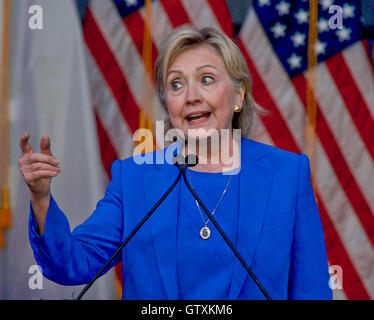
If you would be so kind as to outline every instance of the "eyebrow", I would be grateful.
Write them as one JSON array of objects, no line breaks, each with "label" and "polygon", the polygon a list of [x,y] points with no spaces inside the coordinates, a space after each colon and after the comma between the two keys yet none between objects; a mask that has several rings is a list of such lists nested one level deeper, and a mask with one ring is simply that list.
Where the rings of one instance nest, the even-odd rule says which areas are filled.
[{"label": "eyebrow", "polygon": [[[205,64],[203,65],[202,65],[196,68],[196,70],[199,70],[207,67],[212,68],[216,70],[218,70],[217,68],[210,64]],[[167,76],[167,77],[172,73],[181,73],[183,72],[177,69],[172,69],[168,71]]]},{"label": "eyebrow", "polygon": [[210,64],[206,64],[202,65],[195,69],[198,70],[199,70],[206,67],[212,68],[217,70],[218,69],[214,66]]}]

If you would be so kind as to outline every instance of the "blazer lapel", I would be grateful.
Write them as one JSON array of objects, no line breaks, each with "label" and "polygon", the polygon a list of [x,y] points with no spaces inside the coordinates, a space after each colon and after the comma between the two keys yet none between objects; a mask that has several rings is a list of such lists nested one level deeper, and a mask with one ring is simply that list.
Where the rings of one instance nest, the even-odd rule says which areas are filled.
[{"label": "blazer lapel", "polygon": [[[257,148],[254,142],[248,139],[242,138],[241,157],[240,186],[240,192],[239,215],[238,228],[237,249],[249,267],[251,267],[251,265],[261,230],[272,178],[271,166],[265,154],[256,152]],[[237,299],[243,285],[248,274],[238,259],[235,260],[233,275],[229,295],[229,299]]]},{"label": "blazer lapel", "polygon": [[[156,257],[162,279],[168,298],[174,300],[178,299],[178,281],[177,276],[176,253],[177,227],[177,213],[179,202],[179,196],[180,182],[150,217],[150,222],[153,242],[156,253]],[[148,210],[150,210],[177,178],[179,170],[174,166],[166,163],[162,165],[151,165],[144,175],[144,186],[146,202]],[[159,150],[155,152],[163,152],[163,150]]]}]

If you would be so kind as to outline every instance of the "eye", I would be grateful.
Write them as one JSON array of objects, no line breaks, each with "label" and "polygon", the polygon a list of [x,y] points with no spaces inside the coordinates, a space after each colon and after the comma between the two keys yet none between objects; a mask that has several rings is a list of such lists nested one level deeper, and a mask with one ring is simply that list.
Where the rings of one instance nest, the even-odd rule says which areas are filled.
[{"label": "eye", "polygon": [[205,85],[211,84],[214,80],[215,79],[211,76],[203,76],[201,80],[201,82]]},{"label": "eye", "polygon": [[175,80],[171,82],[170,85],[172,89],[173,90],[175,91],[181,88],[182,86],[182,85],[181,81]]}]

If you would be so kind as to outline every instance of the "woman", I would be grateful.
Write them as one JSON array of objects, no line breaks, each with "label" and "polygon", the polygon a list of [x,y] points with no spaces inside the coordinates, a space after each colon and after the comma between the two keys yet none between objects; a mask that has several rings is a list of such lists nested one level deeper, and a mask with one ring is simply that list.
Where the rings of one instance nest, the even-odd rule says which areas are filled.
[{"label": "woman", "polygon": [[[196,167],[187,169],[187,177],[196,192],[272,298],[277,299],[330,299],[329,277],[323,232],[310,180],[308,158],[255,142],[247,138],[254,115],[261,109],[254,103],[251,93],[250,76],[244,59],[236,45],[226,36],[211,28],[198,29],[186,25],[173,31],[161,48],[155,67],[155,78],[161,100],[169,115],[169,128],[173,128],[186,137],[178,150],[183,154],[196,153],[200,159]],[[51,178],[59,174],[58,160],[51,155],[48,136],[41,139],[41,153],[34,153],[30,148],[27,134],[21,138],[22,157],[18,163],[31,192],[30,240],[37,261],[46,277],[61,284],[72,285],[87,283],[173,182],[179,170],[168,162],[138,165],[135,156],[112,164],[112,180],[93,214],[71,233],[67,219],[58,207],[49,190]],[[264,299],[263,295],[189,192],[181,179],[176,187],[127,245],[111,266],[123,260],[123,299]],[[154,152],[153,160],[170,155],[165,148]],[[235,139],[233,129],[240,129],[242,137]],[[228,152],[230,161],[224,161],[221,149]],[[214,132],[228,132],[225,138],[219,134],[218,141]],[[190,142],[197,139],[196,147]]]}]

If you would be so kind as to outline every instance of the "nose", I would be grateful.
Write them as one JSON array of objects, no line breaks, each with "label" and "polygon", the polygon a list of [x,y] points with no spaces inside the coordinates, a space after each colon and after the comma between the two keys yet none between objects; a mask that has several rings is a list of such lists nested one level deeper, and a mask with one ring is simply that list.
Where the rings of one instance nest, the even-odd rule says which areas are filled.
[{"label": "nose", "polygon": [[193,82],[191,82],[190,84],[189,82],[186,92],[186,104],[189,105],[195,105],[201,102],[201,94],[199,88],[197,84]]}]

